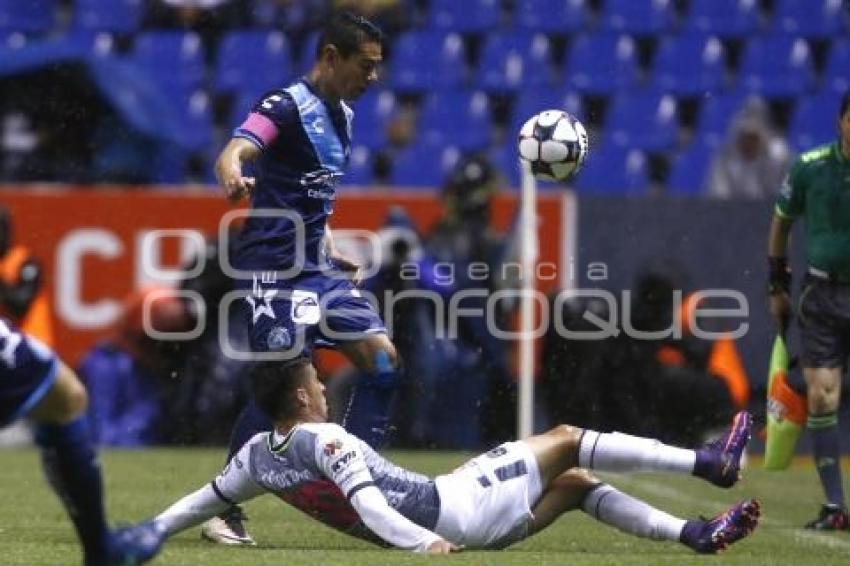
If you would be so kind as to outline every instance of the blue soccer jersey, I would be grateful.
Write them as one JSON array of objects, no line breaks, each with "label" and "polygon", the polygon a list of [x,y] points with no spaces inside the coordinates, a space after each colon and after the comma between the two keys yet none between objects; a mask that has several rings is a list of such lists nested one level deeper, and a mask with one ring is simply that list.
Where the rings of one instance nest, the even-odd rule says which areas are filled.
[{"label": "blue soccer jersey", "polygon": [[8,321],[0,318],[0,426],[10,423],[26,414],[41,401],[55,381],[58,363],[54,354],[42,343],[22,333]]},{"label": "blue soccer jersey", "polygon": [[303,240],[298,240],[294,218],[267,217],[255,212],[246,220],[234,260],[235,267],[242,270],[284,270],[300,264],[298,245],[304,245],[302,272],[314,272],[319,270],[323,261],[322,241],[328,216],[333,213],[336,183],[343,174],[350,155],[352,111],[344,102],[332,103],[323,100],[307,81],[302,79],[287,87],[267,94],[257,103],[243,124],[235,130],[234,136],[250,140],[263,151],[255,166],[256,185],[252,193],[251,206],[255,211],[267,210],[297,215],[304,227]]}]

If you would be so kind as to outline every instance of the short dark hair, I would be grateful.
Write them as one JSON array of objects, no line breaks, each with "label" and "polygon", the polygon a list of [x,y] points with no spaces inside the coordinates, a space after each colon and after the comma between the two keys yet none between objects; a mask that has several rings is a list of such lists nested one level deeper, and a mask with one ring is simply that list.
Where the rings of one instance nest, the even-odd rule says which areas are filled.
[{"label": "short dark hair", "polygon": [[842,97],[840,105],[839,118],[843,117],[850,107],[850,90],[847,90]]},{"label": "short dark hair", "polygon": [[270,419],[275,420],[293,416],[297,409],[294,396],[295,390],[304,385],[306,375],[305,368],[312,363],[310,359],[305,357],[300,357],[286,362],[260,362],[251,372],[252,391],[257,405]]},{"label": "short dark hair", "polygon": [[316,57],[320,57],[323,49],[327,45],[334,45],[343,57],[348,57],[359,50],[360,46],[365,43],[372,42],[383,45],[383,33],[378,27],[366,18],[347,11],[342,11],[333,16],[322,32],[317,46]]}]

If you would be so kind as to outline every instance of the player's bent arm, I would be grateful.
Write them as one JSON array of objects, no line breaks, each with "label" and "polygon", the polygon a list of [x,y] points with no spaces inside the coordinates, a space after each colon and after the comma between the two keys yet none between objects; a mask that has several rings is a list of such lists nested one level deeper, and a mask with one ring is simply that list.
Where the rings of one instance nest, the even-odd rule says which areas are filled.
[{"label": "player's bent arm", "polygon": [[350,498],[352,505],[366,526],[383,540],[396,547],[417,552],[427,552],[432,545],[443,540],[439,535],[412,522],[390,506],[379,489],[374,486],[366,486],[356,491]]},{"label": "player's bent arm", "polygon": [[251,478],[249,468],[250,446],[246,444],[214,480],[205,486],[179,500],[153,519],[160,530],[170,536],[189,528],[200,524],[224,511],[232,506],[263,494],[267,492]]},{"label": "player's bent arm", "polygon": [[255,182],[254,177],[247,177],[243,175],[243,165],[256,159],[261,154],[261,148],[252,141],[243,137],[233,137],[221,152],[215,164],[215,173],[219,182],[225,189],[229,200],[236,201],[253,189]]}]

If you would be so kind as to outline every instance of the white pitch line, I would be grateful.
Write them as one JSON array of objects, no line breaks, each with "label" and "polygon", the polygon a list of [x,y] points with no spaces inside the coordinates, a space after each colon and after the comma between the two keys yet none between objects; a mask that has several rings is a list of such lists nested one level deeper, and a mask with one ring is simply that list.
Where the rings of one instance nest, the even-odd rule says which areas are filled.
[{"label": "white pitch line", "polygon": [[[644,480],[620,474],[606,474],[617,476],[617,482],[628,483],[656,496],[677,501],[688,505],[709,506],[721,511],[725,509],[725,505],[695,497],[673,487],[656,483],[650,480]],[[850,541],[841,540],[819,532],[804,530],[787,521],[779,520],[762,516],[760,519],[760,523],[789,533],[796,539],[802,542],[815,544],[841,550],[850,553]]]}]

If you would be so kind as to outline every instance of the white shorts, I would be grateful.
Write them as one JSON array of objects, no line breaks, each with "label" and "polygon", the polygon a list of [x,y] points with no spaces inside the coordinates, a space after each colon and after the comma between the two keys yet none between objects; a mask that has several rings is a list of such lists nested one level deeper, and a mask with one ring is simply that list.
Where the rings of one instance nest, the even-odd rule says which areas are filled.
[{"label": "white shorts", "polygon": [[527,445],[521,442],[508,442],[471,460],[450,474],[438,476],[435,481],[440,497],[440,514],[434,531],[448,541],[471,548],[502,548],[527,537],[529,524],[533,517],[531,509],[541,497],[542,490],[539,470],[536,459]]}]

